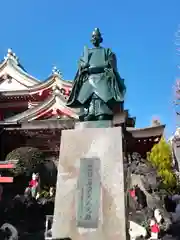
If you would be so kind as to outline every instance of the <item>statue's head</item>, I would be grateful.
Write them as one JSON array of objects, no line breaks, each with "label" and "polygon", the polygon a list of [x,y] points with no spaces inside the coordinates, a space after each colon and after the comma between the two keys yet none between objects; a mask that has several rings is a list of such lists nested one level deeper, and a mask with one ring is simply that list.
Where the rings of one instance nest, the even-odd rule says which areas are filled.
[{"label": "statue's head", "polygon": [[154,218],[153,217],[150,221],[150,226],[156,225],[155,224],[156,222]]},{"label": "statue's head", "polygon": [[32,180],[36,180],[36,174],[34,172],[32,175]]},{"label": "statue's head", "polygon": [[156,208],[154,211],[154,215],[155,219],[156,217],[160,217],[161,215],[160,209]]},{"label": "statue's head", "polygon": [[38,180],[39,178],[39,173],[33,173],[32,176],[32,180]]},{"label": "statue's head", "polygon": [[92,31],[92,36],[91,40],[92,44],[96,47],[99,47],[100,43],[104,42],[103,41],[103,39],[100,32],[99,28],[95,28],[93,32]]}]

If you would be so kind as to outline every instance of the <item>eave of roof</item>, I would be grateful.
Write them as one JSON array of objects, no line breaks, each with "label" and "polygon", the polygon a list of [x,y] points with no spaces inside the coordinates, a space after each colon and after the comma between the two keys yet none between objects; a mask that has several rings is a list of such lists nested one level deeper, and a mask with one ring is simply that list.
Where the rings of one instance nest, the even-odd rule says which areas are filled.
[{"label": "eave of roof", "polygon": [[[18,122],[20,123],[24,121],[31,121],[34,117],[38,117],[38,114],[42,113],[42,112],[47,110],[51,108],[56,102],[56,98],[57,96],[54,94],[46,100],[34,107],[29,109],[24,112],[18,114],[12,117],[5,119],[5,122]],[[59,95],[58,95],[58,99],[60,99],[60,101],[63,107],[69,109],[71,111],[72,115],[72,117],[76,118],[78,117],[76,113],[71,109],[65,106],[65,103],[63,98]]]},{"label": "eave of roof", "polygon": [[[49,119],[45,120],[35,120],[28,122],[21,122],[21,125],[16,127],[13,126],[14,123],[6,123],[4,126],[6,129],[6,125],[7,125],[7,129],[13,130],[14,129],[57,129],[62,127],[62,129],[70,129],[74,128],[74,124],[80,121],[77,119],[61,120],[54,120]],[[164,131],[165,125],[159,125],[161,126],[156,126],[144,128],[127,128],[126,130],[130,133],[131,133],[133,138],[141,139],[146,138],[156,137],[160,137],[162,136]],[[7,124],[13,124],[11,129],[11,125],[8,126]],[[0,126],[3,126],[3,122],[2,124],[0,121]]]},{"label": "eave of roof", "polygon": [[[28,121],[22,122],[19,126],[18,123],[16,127],[15,128],[14,123],[10,123],[9,126],[7,122],[5,125],[3,122],[0,122],[0,126],[2,126],[4,125],[4,129],[12,131],[15,130],[31,130],[42,129],[46,130],[55,129],[73,129],[74,127],[75,122],[79,121],[76,119],[55,119],[48,119],[44,120],[33,120],[29,122]],[[12,124],[12,128],[11,126]]]},{"label": "eave of roof", "polygon": [[52,106],[55,102],[55,98],[56,97],[52,96],[51,97],[34,107],[29,109],[24,112],[18,114],[14,116],[10,117],[4,120],[7,122],[20,122],[29,118],[33,116],[35,115],[33,114],[37,114],[40,111],[42,111]]},{"label": "eave of roof", "polygon": [[54,84],[56,80],[54,76],[50,76],[46,81],[42,82],[39,83],[31,87],[28,87],[27,90],[10,91],[4,91],[0,93],[2,97],[3,96],[16,96],[27,95],[34,94],[43,89],[44,90],[49,88]]},{"label": "eave of roof", "polygon": [[24,68],[20,63],[18,59],[12,51],[10,48],[7,55],[5,58],[1,63],[0,61],[0,71],[6,67],[8,65],[11,67],[21,75],[22,73],[23,77],[25,77],[31,81],[31,83],[34,83],[34,86],[30,87],[28,87],[28,90],[21,90],[14,92],[16,91],[8,91],[4,92],[5,97],[6,95],[24,95],[29,94],[29,91],[33,92],[41,89],[46,88],[50,85],[51,85],[51,81],[52,81],[58,78],[58,79],[64,87],[71,87],[72,85],[72,81],[62,79],[61,75],[57,74],[58,73],[53,73],[44,81],[42,81],[30,75]]},{"label": "eave of roof", "polygon": [[41,81],[36,78],[32,76],[24,70],[25,69],[21,67],[21,65],[16,64],[13,59],[10,59],[8,58],[4,60],[0,65],[0,71],[8,65],[10,65],[13,69],[14,67],[14,70],[18,72],[27,78],[34,82],[34,84],[37,84]]},{"label": "eave of roof", "polygon": [[[48,79],[43,82],[41,82],[33,86],[29,87],[28,86],[26,90],[9,91],[4,91],[0,93],[2,97],[3,96],[17,96],[35,94],[42,90],[45,90],[50,88],[55,85],[59,85],[57,83],[57,76],[51,75]],[[67,86],[67,87],[71,88],[72,87],[72,83],[68,83]],[[65,81],[63,80],[63,84],[66,85],[66,84],[64,84]]]},{"label": "eave of roof", "polygon": [[131,133],[134,138],[147,138],[151,137],[162,136],[164,132],[165,126],[166,125],[159,125],[155,126],[152,126],[144,128],[135,128],[127,127],[126,131],[127,130],[130,134]]}]

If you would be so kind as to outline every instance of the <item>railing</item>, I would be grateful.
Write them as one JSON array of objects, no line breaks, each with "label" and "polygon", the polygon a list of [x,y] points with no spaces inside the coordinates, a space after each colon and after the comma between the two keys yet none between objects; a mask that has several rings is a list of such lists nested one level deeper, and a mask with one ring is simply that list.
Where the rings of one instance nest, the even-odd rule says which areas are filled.
[{"label": "railing", "polygon": [[0,175],[0,183],[13,183],[13,179],[14,181],[13,177],[1,177]]},{"label": "railing", "polygon": [[[0,171],[2,171],[4,169],[11,169],[15,168],[18,161],[19,160],[12,160],[10,161],[0,161]],[[9,177],[1,176],[1,172],[0,174],[0,183],[12,183],[13,181],[13,177]]]},{"label": "railing", "polygon": [[11,160],[9,161],[0,161],[0,169],[6,169],[15,168],[18,161],[19,160]]},{"label": "railing", "polygon": [[10,169],[15,168],[15,166],[16,164],[12,162],[4,161],[0,161],[0,169]]},{"label": "railing", "polygon": [[53,215],[46,215],[46,220],[45,231],[45,235],[44,233],[45,240],[52,240],[52,232],[51,232],[53,220]]}]

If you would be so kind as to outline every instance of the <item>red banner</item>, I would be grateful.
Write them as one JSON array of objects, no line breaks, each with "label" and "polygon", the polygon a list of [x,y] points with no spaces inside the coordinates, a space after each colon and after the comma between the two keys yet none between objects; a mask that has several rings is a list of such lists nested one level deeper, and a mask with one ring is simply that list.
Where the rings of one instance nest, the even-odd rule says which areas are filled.
[{"label": "red banner", "polygon": [[0,177],[0,183],[12,183],[13,181],[13,177]]}]

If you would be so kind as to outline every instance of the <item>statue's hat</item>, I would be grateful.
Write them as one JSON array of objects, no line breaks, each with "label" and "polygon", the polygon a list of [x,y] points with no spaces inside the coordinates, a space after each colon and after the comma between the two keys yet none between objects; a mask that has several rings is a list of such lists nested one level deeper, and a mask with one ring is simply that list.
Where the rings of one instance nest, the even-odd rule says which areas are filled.
[{"label": "statue's hat", "polygon": [[92,31],[92,35],[95,35],[101,37],[101,34],[99,28],[95,28],[93,32]]},{"label": "statue's hat", "polygon": [[92,33],[92,38],[96,37],[94,38],[99,39],[99,43],[102,43],[103,41],[103,39],[100,32],[99,28],[95,28],[93,32]]}]

